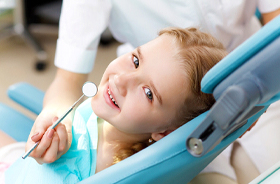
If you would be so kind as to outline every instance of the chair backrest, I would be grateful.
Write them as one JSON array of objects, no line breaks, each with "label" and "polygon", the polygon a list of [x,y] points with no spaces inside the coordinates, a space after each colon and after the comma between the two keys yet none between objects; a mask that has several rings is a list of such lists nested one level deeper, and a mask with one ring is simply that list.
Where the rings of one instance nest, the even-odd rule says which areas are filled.
[{"label": "chair backrest", "polygon": [[250,119],[249,124],[243,127],[226,138],[214,149],[206,155],[199,158],[194,157],[187,151],[185,141],[190,133],[193,131],[206,116],[207,112],[194,119],[154,144],[130,157],[104,170],[81,182],[80,183],[133,183],[137,181],[140,183],[187,183],[212,161],[224,149],[234,140],[238,138],[264,111],[259,112],[254,118]]},{"label": "chair backrest", "polygon": [[14,101],[37,115],[42,111],[43,105],[44,92],[25,82],[19,82],[21,83],[17,83],[9,87],[8,92],[8,96]]}]

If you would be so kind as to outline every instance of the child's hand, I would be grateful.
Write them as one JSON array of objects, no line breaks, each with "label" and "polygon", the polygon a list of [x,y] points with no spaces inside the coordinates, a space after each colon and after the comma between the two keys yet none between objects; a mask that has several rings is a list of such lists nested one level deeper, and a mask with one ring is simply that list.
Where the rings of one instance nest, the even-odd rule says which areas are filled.
[{"label": "child's hand", "polygon": [[29,150],[37,141],[40,141],[39,145],[31,152],[29,156],[33,157],[39,164],[47,163],[51,163],[55,161],[60,158],[63,154],[67,152],[70,147],[72,139],[71,126],[66,127],[63,123],[65,121],[70,121],[70,118],[65,118],[61,123],[57,125],[55,129],[50,129],[50,126],[58,119],[56,115],[49,111],[41,111],[43,112],[39,115],[34,124],[28,139],[25,150]]}]

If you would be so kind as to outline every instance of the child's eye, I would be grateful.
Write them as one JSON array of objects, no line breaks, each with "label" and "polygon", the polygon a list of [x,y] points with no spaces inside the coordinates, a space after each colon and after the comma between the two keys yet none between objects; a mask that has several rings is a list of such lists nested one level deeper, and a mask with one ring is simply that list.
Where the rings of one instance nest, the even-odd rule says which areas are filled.
[{"label": "child's eye", "polygon": [[153,100],[153,94],[150,89],[146,88],[144,90],[146,94],[146,96],[147,96],[149,100]]},{"label": "child's eye", "polygon": [[139,59],[135,56],[133,56],[133,62],[135,66],[135,68],[138,68],[139,66]]}]

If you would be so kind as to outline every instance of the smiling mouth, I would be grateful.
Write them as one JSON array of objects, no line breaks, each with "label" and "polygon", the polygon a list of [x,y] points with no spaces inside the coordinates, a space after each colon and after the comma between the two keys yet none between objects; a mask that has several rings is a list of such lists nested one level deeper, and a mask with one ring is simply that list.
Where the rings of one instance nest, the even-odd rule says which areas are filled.
[{"label": "smiling mouth", "polygon": [[115,105],[115,106],[119,108],[118,104],[117,103],[110,93],[109,87],[108,89],[108,93],[111,100]]}]

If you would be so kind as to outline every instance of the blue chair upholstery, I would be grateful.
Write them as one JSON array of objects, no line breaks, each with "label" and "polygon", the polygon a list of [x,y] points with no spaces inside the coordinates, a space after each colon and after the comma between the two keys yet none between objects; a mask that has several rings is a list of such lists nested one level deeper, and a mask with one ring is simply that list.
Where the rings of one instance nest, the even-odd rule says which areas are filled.
[{"label": "blue chair upholstery", "polygon": [[12,100],[25,107],[25,108],[38,115],[41,112],[43,105],[44,92],[27,83],[21,82],[23,83],[18,83],[13,85],[9,87],[8,91],[8,95]]},{"label": "blue chair upholstery", "polygon": [[[0,129],[12,137],[19,142],[23,141],[27,141],[28,136],[30,132],[34,122],[34,120],[30,118],[18,111],[0,102]],[[8,96],[13,100],[19,104],[37,115],[41,112],[42,108],[44,92],[27,83],[21,82],[23,83],[18,83],[11,86],[8,90]]]},{"label": "blue chair upholstery", "polygon": [[2,103],[0,103],[0,129],[12,137],[18,142],[27,141],[27,140],[29,133],[31,130],[34,120],[26,116],[20,112]]},{"label": "blue chair upholstery", "polygon": [[[190,181],[231,143],[246,131],[259,117],[269,106],[273,102],[280,99],[280,85],[276,83],[277,88],[273,89],[273,92],[269,91],[264,91],[262,104],[257,104],[265,107],[249,118],[246,124],[226,137],[215,147],[212,150],[201,157],[195,157],[186,149],[186,141],[190,134],[198,127],[208,114],[208,112],[206,112],[174,131],[170,134],[147,148],[126,159],[121,162],[110,167],[80,182],[85,184],[88,183],[136,183],[186,183]],[[248,61],[253,61],[264,60],[263,53],[267,54],[267,52],[272,51],[273,59],[279,59],[275,66],[276,70],[280,71],[280,57],[279,53],[280,43],[280,15],[261,30],[241,45],[228,56],[209,71],[202,82],[202,87],[205,92],[212,93],[220,85],[225,88],[223,81],[229,78],[234,71],[245,66]],[[225,86],[230,87],[231,81]],[[218,94],[217,98],[222,95]],[[263,73],[264,77],[267,74]]]}]

